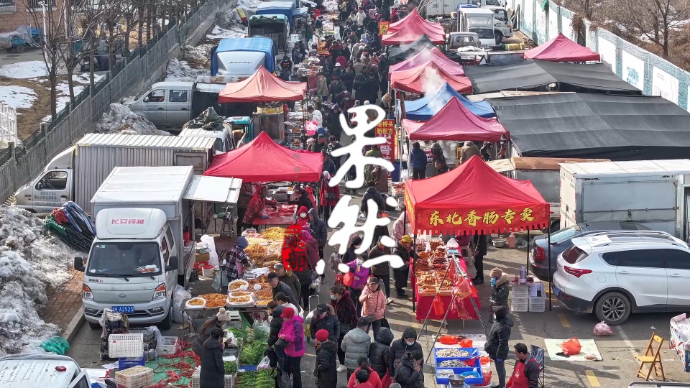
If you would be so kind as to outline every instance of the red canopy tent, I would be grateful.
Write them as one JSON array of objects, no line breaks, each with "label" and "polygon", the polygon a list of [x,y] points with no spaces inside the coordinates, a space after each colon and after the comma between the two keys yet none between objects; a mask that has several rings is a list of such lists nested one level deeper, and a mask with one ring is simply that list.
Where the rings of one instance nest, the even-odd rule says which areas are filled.
[{"label": "red canopy tent", "polygon": [[500,141],[502,136],[508,137],[508,133],[502,125],[494,118],[482,118],[477,116],[468,109],[457,97],[452,97],[442,109],[427,122],[422,122],[403,119],[402,124],[403,128],[408,132],[410,140],[432,140],[467,141],[471,140],[476,141]]},{"label": "red canopy tent", "polygon": [[449,74],[460,76],[464,76],[464,71],[461,65],[449,59],[437,48],[433,47],[431,50],[425,49],[412,57],[402,62],[389,66],[389,80],[391,74],[397,71],[402,71],[425,64],[430,61],[434,62],[438,66],[446,68]]},{"label": "red canopy tent", "polygon": [[421,16],[416,9],[412,9],[414,10],[404,18],[394,23],[390,24],[388,31],[390,33],[397,32],[403,30],[412,25],[418,26],[424,29],[424,32],[445,34],[443,27],[439,24],[430,22],[421,17]]},{"label": "red canopy tent", "polygon": [[445,43],[445,32],[443,28],[440,24],[429,22],[423,19],[415,8],[408,16],[401,20],[390,25],[388,30],[388,34],[383,36],[381,45],[394,45],[409,44],[415,42],[425,35],[435,44],[441,44]]},{"label": "red canopy tent", "polygon": [[314,182],[319,181],[323,167],[323,157],[321,153],[315,153],[304,151],[294,151],[281,146],[275,143],[266,132],[262,132],[253,140],[237,149],[215,157],[210,167],[203,175],[210,176],[239,178],[246,182],[296,181],[303,182]]},{"label": "red canopy tent", "polygon": [[[422,94],[425,86],[428,82],[427,77],[440,77],[443,82],[447,82],[453,89],[461,93],[472,93],[472,84],[468,77],[456,75],[449,72],[447,67],[438,65],[431,60],[423,64],[406,70],[395,72],[391,74],[391,88],[407,92]],[[438,82],[438,79],[431,82]],[[437,73],[427,71],[427,69]]]},{"label": "red canopy tent", "polygon": [[303,99],[306,92],[307,87],[306,83],[301,83],[287,82],[280,79],[261,66],[254,74],[245,80],[235,83],[228,83],[225,87],[219,94],[219,103],[230,103],[234,102],[238,103],[261,102],[288,101],[299,101]]},{"label": "red canopy tent", "polygon": [[477,156],[473,157],[455,169],[435,177],[421,180],[408,180],[405,184],[405,197],[406,209],[412,230],[416,232],[430,232],[434,234],[485,234],[508,230],[535,229],[549,226],[549,205],[529,181],[515,180],[504,176],[492,169]]},{"label": "red canopy tent", "polygon": [[558,36],[536,47],[525,52],[524,57],[526,60],[533,59],[556,62],[575,62],[600,61],[600,55],[586,47],[584,47],[569,39],[559,32]]}]

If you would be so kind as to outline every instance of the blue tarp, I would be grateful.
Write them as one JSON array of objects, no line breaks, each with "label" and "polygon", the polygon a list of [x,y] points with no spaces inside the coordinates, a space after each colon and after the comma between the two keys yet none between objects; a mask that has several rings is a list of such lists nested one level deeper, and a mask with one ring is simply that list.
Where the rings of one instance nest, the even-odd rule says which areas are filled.
[{"label": "blue tarp", "polygon": [[263,2],[258,5],[256,13],[257,15],[270,14],[281,14],[286,16],[291,22],[295,13],[295,6],[294,2],[284,1],[270,1],[268,2]]},{"label": "blue tarp", "polygon": [[473,113],[478,116],[486,118],[495,117],[496,115],[489,103],[485,101],[473,102],[469,100],[461,94],[456,91],[446,82],[432,97],[424,97],[420,99],[411,101],[405,101],[406,118],[411,120],[420,121],[427,121],[453,97],[457,97],[462,103],[466,107]]},{"label": "blue tarp", "polygon": [[218,69],[217,57],[215,53],[239,51],[250,52],[263,52],[266,56],[264,66],[269,72],[273,73],[275,69],[274,44],[272,39],[264,37],[253,37],[249,38],[228,38],[220,40],[219,44],[212,58],[211,69],[211,74],[216,76]]}]

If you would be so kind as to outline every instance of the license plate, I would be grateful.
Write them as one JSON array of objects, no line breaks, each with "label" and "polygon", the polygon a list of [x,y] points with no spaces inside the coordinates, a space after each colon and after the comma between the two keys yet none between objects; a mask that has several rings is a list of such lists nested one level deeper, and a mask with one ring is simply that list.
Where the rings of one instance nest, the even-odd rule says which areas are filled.
[{"label": "license plate", "polygon": [[134,307],[132,306],[112,306],[112,308],[113,312],[126,313],[134,313]]},{"label": "license plate", "polygon": [[557,296],[559,295],[560,291],[558,288],[559,287],[554,286],[553,289],[554,295]]}]

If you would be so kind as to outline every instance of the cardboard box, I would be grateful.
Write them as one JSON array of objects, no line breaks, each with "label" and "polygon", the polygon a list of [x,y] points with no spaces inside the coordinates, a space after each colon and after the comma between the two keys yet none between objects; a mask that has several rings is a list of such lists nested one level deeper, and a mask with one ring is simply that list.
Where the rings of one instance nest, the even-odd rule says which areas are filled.
[{"label": "cardboard box", "polygon": [[210,253],[206,252],[208,253],[196,253],[196,262],[206,262],[210,260]]}]

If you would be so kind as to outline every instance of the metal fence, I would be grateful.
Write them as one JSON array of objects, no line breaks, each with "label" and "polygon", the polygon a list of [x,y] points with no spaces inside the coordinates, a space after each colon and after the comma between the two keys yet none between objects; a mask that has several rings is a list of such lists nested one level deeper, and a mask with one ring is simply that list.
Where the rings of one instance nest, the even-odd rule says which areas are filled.
[{"label": "metal fence", "polygon": [[[9,148],[0,149],[0,202],[4,202],[24,184],[39,173],[51,159],[64,150],[93,128],[95,123],[108,108],[110,103],[121,99],[130,86],[143,79],[148,79],[168,58],[169,54],[179,43],[188,41],[188,33],[195,31],[208,17],[232,4],[213,2],[213,4],[205,3],[191,12],[179,22],[172,21],[161,34],[156,36],[144,47],[136,49],[95,84],[93,88],[88,87],[75,97],[74,101],[57,113],[57,117],[48,124],[44,124],[28,138],[23,140],[19,146],[12,142]],[[3,118],[4,108],[0,107],[0,126],[4,125]],[[16,120],[14,120],[15,130],[16,135]]]},{"label": "metal fence", "polygon": [[[661,96],[677,104],[688,111],[690,107],[688,96],[690,92],[690,73],[664,59],[629,42],[602,28],[591,28],[590,22],[585,20],[585,41],[581,43],[600,54],[602,58],[620,78],[642,90],[645,95]],[[519,16],[519,24],[522,32],[539,44],[553,38],[560,32],[572,40],[578,41],[577,33],[573,30],[572,25],[575,13],[548,0],[508,0],[508,4]]]},{"label": "metal fence", "polygon": [[12,142],[16,142],[17,134],[17,130],[16,109],[2,103],[0,103],[0,145],[5,144]]}]

